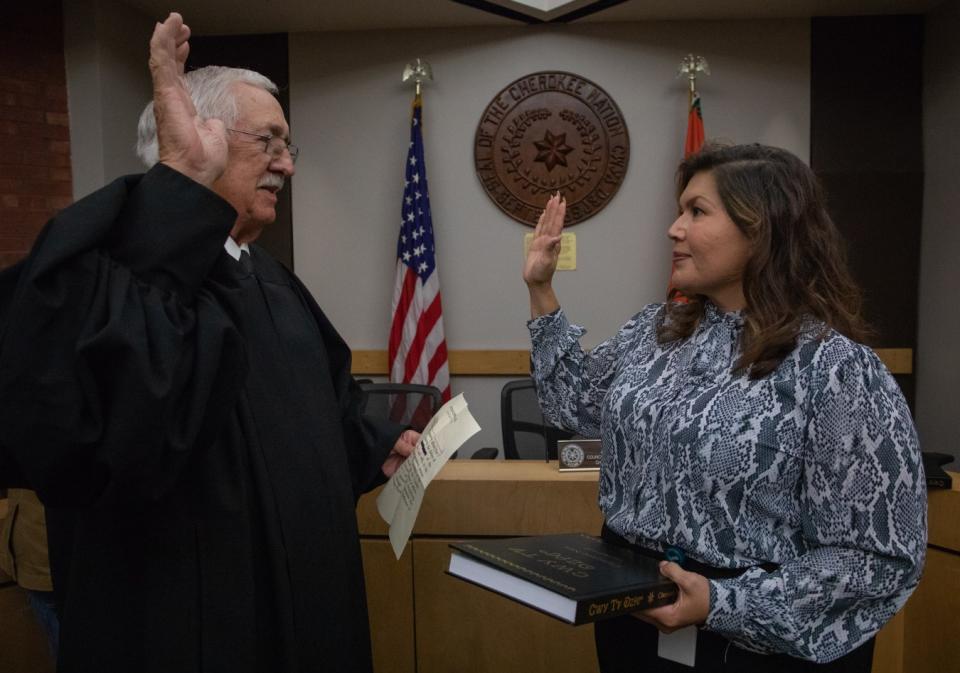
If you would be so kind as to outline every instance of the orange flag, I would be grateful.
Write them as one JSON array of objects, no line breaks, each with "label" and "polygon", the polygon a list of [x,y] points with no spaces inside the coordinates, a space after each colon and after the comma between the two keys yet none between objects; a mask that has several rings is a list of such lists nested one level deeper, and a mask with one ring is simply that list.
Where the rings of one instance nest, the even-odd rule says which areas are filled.
[{"label": "orange flag", "polygon": [[[704,128],[699,94],[695,91],[691,91],[688,115],[688,122],[684,150],[684,158],[701,150],[704,143]],[[687,303],[688,299],[680,291],[675,289],[672,284],[672,268],[671,273],[671,282],[668,287],[668,298],[672,301],[679,303]]]},{"label": "orange flag", "polygon": [[686,157],[699,151],[702,147],[704,143],[704,128],[700,98],[697,92],[691,91],[687,131],[684,149],[684,156]]}]

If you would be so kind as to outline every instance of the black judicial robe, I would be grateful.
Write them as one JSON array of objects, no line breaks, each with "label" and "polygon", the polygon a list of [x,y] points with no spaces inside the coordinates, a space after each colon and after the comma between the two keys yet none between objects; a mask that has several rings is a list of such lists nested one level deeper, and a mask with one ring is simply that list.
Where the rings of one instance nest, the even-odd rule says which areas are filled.
[{"label": "black judicial robe", "polygon": [[0,466],[0,480],[34,487],[47,505],[55,587],[63,606],[59,671],[200,672],[370,671],[370,648],[361,560],[354,508],[359,494],[380,482],[380,467],[403,428],[365,419],[358,414],[359,390],[349,375],[351,353],[298,279],[253,245],[254,273],[246,273],[222,248],[237,214],[218,195],[160,164],[143,176],[122,178],[61,212],[46,226],[27,260],[0,275]]}]

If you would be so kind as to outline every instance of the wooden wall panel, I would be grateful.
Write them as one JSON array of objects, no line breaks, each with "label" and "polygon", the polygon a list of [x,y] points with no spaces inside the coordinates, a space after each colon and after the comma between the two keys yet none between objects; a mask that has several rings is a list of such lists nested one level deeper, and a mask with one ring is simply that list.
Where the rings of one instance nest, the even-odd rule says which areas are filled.
[{"label": "wooden wall panel", "polygon": [[411,615],[413,600],[413,585],[412,554],[407,550],[398,561],[395,558],[389,541],[382,539],[361,539],[373,655],[374,673],[413,673],[416,669],[414,645],[414,625]]},{"label": "wooden wall panel", "polygon": [[503,673],[513,671],[528,673],[558,673],[563,672],[594,673],[598,671],[592,625],[574,627],[445,574],[450,555],[449,539],[417,539],[413,541],[418,668],[418,673],[449,673],[453,671],[468,671],[472,673]]},{"label": "wooden wall panel", "polygon": [[956,646],[960,639],[960,554],[931,547],[928,551],[923,580],[906,606],[906,618],[904,628],[903,671],[910,673],[917,672],[960,673],[960,655]]}]

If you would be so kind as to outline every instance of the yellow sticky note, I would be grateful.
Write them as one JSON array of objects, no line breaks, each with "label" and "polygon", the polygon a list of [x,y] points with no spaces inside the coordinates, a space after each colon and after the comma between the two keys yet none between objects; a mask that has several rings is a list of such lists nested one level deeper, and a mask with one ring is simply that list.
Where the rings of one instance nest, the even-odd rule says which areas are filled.
[{"label": "yellow sticky note", "polygon": [[[571,232],[564,232],[561,236],[561,249],[558,261],[557,270],[576,270],[576,235]],[[525,258],[533,237],[533,233],[527,233],[524,237],[524,256]]]}]

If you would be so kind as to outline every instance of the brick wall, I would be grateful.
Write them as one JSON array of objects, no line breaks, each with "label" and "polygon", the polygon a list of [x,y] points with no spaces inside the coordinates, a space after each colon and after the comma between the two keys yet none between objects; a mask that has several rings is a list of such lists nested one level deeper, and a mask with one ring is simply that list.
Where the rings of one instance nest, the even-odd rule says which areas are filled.
[{"label": "brick wall", "polygon": [[5,268],[25,256],[41,228],[52,215],[72,202],[72,187],[68,115],[62,28],[62,13],[59,0],[34,0],[11,11],[13,16],[0,23],[0,268]]}]

